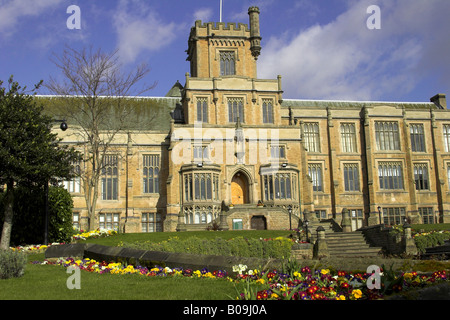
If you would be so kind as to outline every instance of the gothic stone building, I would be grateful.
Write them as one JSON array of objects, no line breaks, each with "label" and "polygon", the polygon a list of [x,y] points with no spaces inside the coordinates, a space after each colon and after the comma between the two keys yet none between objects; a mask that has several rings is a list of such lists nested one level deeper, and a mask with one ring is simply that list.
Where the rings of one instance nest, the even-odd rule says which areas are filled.
[{"label": "gothic stone building", "polygon": [[[450,114],[447,110],[445,95],[439,93],[428,102],[409,103],[292,100],[283,99],[281,75],[276,79],[257,79],[256,61],[261,52],[258,8],[252,6],[249,10],[250,24],[203,23],[197,20],[190,31],[187,54],[191,72],[186,75],[184,87],[178,81],[164,98],[130,98],[140,105],[139,118],[156,116],[151,126],[143,126],[117,136],[115,151],[104,159],[105,168],[98,194],[96,225],[100,228],[112,228],[127,232],[147,232],[203,230],[214,223],[225,229],[294,229],[306,216],[310,219],[334,219],[340,224],[343,208],[349,209],[352,220],[352,229],[381,223],[400,224],[406,219],[413,223],[450,223]],[[74,198],[74,226],[87,229],[87,214],[82,185],[79,179],[65,183]],[[59,133],[65,143],[80,143],[69,118],[69,130]]]}]

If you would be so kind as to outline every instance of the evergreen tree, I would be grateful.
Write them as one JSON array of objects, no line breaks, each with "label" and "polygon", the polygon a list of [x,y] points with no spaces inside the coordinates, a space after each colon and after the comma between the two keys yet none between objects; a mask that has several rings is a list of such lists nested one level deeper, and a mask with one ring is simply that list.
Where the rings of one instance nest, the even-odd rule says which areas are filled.
[{"label": "evergreen tree", "polygon": [[60,143],[61,139],[51,130],[53,119],[43,114],[43,107],[36,104],[33,96],[41,85],[42,81],[29,93],[16,82],[11,75],[8,88],[3,87],[3,81],[0,81],[0,185],[6,185],[4,219],[0,245],[0,249],[9,249],[14,213],[14,189],[21,185],[29,185],[44,186],[59,179],[70,179],[72,175],[72,163],[80,158],[79,154],[74,149]]}]

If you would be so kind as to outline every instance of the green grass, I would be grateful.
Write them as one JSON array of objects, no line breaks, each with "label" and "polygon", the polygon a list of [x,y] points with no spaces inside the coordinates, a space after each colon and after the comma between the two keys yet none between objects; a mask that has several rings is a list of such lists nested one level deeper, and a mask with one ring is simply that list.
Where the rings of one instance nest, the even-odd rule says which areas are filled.
[{"label": "green grass", "polygon": [[[146,277],[134,274],[124,275],[99,274],[81,271],[81,290],[71,290],[67,288],[67,279],[72,275],[67,273],[65,267],[52,265],[37,265],[29,263],[26,267],[24,276],[6,280],[0,280],[0,300],[130,300],[229,300],[237,296],[235,284],[223,279],[206,279],[167,277]],[[132,243],[146,241],[162,242],[176,236],[181,239],[193,236],[210,239],[217,237],[228,239],[240,236],[249,238],[253,237],[260,238],[272,238],[289,235],[290,231],[231,231],[223,232],[203,231],[201,232],[155,233],[147,234],[120,234],[110,237],[94,239],[90,239],[84,242],[112,246],[116,246],[123,242]],[[44,261],[45,257],[43,253],[28,255],[29,262],[36,261]]]},{"label": "green grass", "polygon": [[417,224],[411,225],[412,229],[416,231],[417,232],[419,232],[419,230],[423,230],[425,232],[436,231],[440,231],[445,230],[450,231],[450,223],[445,223],[447,224]]},{"label": "green grass", "polygon": [[[120,275],[91,273],[86,271],[82,271],[80,280],[81,286],[80,290],[75,289],[71,290],[67,288],[67,281],[71,274],[66,273],[66,268],[60,266],[27,264],[24,276],[6,280],[0,280],[0,300],[187,300],[228,300],[237,296],[234,284],[226,280],[167,277],[147,277],[134,274]],[[31,254],[28,261],[34,261],[41,257]]]}]

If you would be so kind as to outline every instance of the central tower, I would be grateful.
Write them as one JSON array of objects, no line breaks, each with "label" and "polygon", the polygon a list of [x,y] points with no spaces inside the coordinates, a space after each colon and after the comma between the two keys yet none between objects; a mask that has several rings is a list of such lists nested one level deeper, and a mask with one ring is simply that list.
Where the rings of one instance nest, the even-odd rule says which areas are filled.
[{"label": "central tower", "polygon": [[212,78],[233,76],[253,78],[257,78],[257,70],[256,61],[261,51],[261,41],[259,19],[260,12],[258,7],[252,7],[248,10],[250,23],[249,25],[241,23],[226,23],[221,22],[217,23],[210,22],[202,24],[199,20],[195,22],[195,26],[191,30],[187,50],[191,76],[197,78]]}]

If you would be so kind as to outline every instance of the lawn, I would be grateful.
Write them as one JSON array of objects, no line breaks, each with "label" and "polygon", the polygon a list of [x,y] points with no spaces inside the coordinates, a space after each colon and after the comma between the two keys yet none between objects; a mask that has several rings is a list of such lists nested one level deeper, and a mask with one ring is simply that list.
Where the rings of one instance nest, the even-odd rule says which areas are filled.
[{"label": "lawn", "polygon": [[[227,300],[236,299],[238,291],[243,293],[245,283],[234,283],[224,279],[216,279],[181,277],[148,277],[136,274],[99,274],[82,270],[80,280],[81,290],[71,290],[67,288],[67,281],[70,276],[62,266],[51,265],[31,264],[32,261],[44,261],[44,254],[29,253],[28,258],[30,263],[26,267],[24,277],[5,280],[0,280],[0,300]],[[173,233],[131,234],[120,234],[104,238],[90,239],[85,242],[112,246],[116,246],[124,243],[133,243],[149,241],[160,242],[176,236],[181,239],[186,239],[193,236],[200,238],[208,238],[221,237],[226,240],[237,237],[252,238],[273,238],[290,235],[290,231],[234,231],[220,232],[205,231],[201,232]],[[315,268],[328,268],[338,270],[354,270],[359,269],[364,272],[369,263],[373,264],[391,266],[398,271],[432,271],[450,269],[450,262],[422,261],[406,259],[387,259],[377,258],[377,261],[350,259],[311,261],[300,261],[298,265],[309,265]],[[251,287],[255,292],[260,288],[260,284],[252,283]]]},{"label": "lawn", "polygon": [[[148,277],[132,274],[123,275],[99,274],[83,271],[81,273],[81,290],[69,290],[66,283],[71,274],[66,273],[66,269],[60,266],[50,265],[31,264],[32,261],[44,261],[44,254],[31,253],[28,257],[30,262],[26,267],[24,277],[5,280],[0,280],[0,300],[92,300],[143,300],[233,300],[237,295],[235,284],[224,279],[215,279],[171,277],[166,278],[160,277]],[[144,234],[119,234],[114,236],[77,242],[93,243],[110,246],[116,246],[122,243],[132,243],[148,241],[160,242],[176,236],[181,239],[193,236],[210,239],[221,236],[224,240],[236,237],[271,238],[290,235],[290,231],[232,231],[222,232],[202,231],[200,232],[154,233]]]},{"label": "lawn", "polygon": [[0,280],[0,300],[123,300],[208,300],[229,300],[233,297],[237,296],[234,284],[225,280],[219,280],[211,279],[146,277],[133,274],[122,275],[100,274],[82,271],[80,280],[81,290],[75,289],[71,290],[67,288],[67,281],[71,274],[66,273],[66,268],[61,266],[28,264],[23,277],[5,280]]}]

